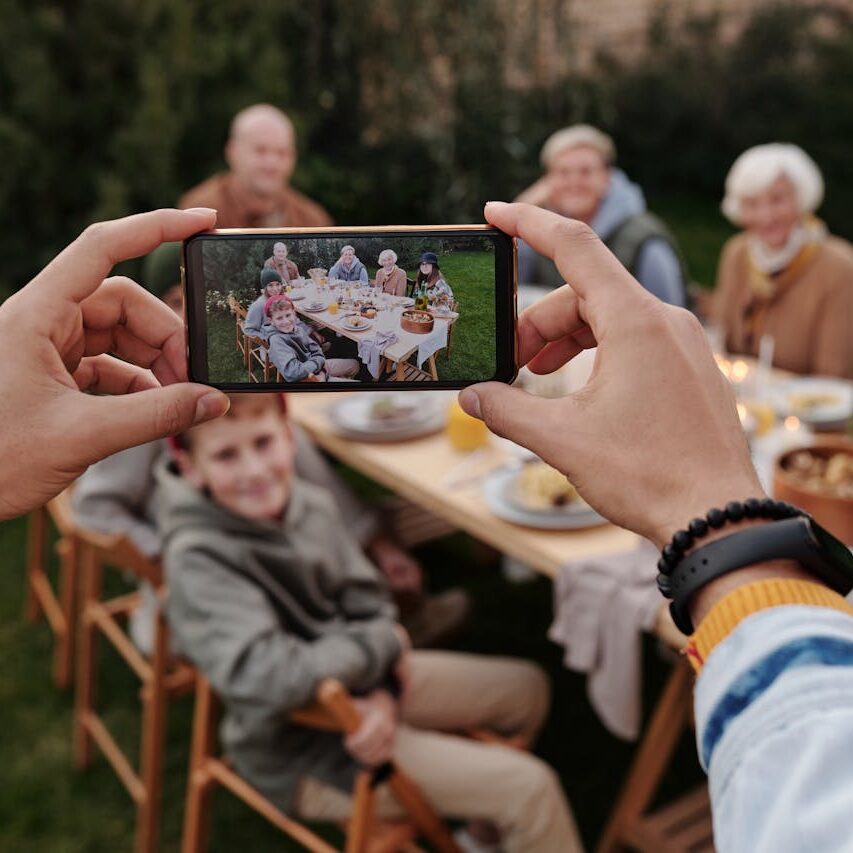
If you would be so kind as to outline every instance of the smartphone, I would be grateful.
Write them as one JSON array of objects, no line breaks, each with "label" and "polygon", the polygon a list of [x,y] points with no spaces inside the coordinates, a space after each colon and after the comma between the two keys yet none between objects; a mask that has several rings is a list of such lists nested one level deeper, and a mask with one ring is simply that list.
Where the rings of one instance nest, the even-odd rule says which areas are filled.
[{"label": "smartphone", "polygon": [[516,306],[516,241],[499,230],[483,225],[292,229],[223,229],[197,234],[183,243],[182,276],[185,296],[189,378],[226,391],[455,389],[487,380],[511,382],[517,373]]}]

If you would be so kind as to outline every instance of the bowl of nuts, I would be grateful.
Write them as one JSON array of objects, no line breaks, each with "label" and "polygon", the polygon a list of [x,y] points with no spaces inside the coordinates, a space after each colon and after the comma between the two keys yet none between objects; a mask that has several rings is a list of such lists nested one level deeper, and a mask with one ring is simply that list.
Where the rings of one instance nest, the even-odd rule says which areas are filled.
[{"label": "bowl of nuts", "polygon": [[840,438],[826,440],[807,448],[801,448],[785,452],[776,462],[774,474],[774,498],[792,503],[808,512],[821,524],[848,545],[853,545],[853,441]]},{"label": "bowl of nuts", "polygon": [[434,317],[428,312],[423,310],[409,309],[402,312],[400,325],[403,330],[416,334],[426,334],[433,331],[434,327]]}]

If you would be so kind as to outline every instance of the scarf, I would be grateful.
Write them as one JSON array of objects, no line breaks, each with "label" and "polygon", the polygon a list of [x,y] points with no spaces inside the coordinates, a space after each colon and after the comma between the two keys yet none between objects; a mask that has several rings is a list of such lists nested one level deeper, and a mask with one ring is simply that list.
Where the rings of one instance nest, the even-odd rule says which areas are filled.
[{"label": "scarf", "polygon": [[809,263],[827,232],[824,223],[815,217],[808,217],[793,229],[784,246],[777,250],[769,248],[756,237],[750,237],[748,245],[749,270],[748,281],[750,296],[744,307],[744,326],[746,330],[745,344],[750,352],[754,351],[762,335],[767,313],[771,304],[798,280],[802,271]]}]

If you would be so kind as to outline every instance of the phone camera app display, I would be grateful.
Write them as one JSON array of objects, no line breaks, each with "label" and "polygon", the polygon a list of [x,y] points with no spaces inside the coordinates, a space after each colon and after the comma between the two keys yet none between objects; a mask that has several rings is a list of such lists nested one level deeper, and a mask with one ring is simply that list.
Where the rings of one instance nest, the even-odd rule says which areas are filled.
[{"label": "phone camera app display", "polygon": [[208,379],[215,384],[246,383],[282,384],[323,383],[383,384],[479,381],[496,375],[495,238],[484,234],[442,235],[389,235],[358,237],[284,235],[268,237],[202,239],[201,268],[204,284]]}]

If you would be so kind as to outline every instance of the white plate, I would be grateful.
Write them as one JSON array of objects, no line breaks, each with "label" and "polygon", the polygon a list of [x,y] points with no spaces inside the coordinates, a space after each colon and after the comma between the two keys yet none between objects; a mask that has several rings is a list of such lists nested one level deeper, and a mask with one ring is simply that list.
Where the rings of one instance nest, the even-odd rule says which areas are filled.
[{"label": "white plate", "polygon": [[328,309],[328,303],[313,303],[303,306],[303,310],[308,311],[314,313],[320,313]]},{"label": "white plate", "polygon": [[[807,423],[816,425],[841,423],[853,415],[853,382],[829,377],[799,377],[772,385],[769,393],[772,406],[782,418],[792,414]],[[825,396],[832,399],[818,405],[807,407],[798,407],[797,397],[812,395]]]},{"label": "white plate", "polygon": [[394,297],[394,305],[400,307],[406,308],[414,306],[415,299],[408,297]]},{"label": "white plate", "polygon": [[497,470],[488,476],[482,486],[484,497],[489,508],[496,516],[510,522],[537,529],[560,530],[580,529],[602,525],[608,523],[605,519],[585,503],[570,504],[565,507],[539,511],[522,508],[512,499],[517,479],[521,472],[516,466]]},{"label": "white plate", "polygon": [[289,294],[285,294],[293,301],[297,301],[301,300],[305,298],[304,292],[296,290],[292,290]]},{"label": "white plate", "polygon": [[345,328],[352,331],[364,331],[370,328],[374,324],[374,319],[372,318],[361,317],[362,323],[357,326],[352,325],[348,317],[343,318],[341,325]]},{"label": "white plate", "polygon": [[[330,423],[338,432],[362,441],[395,441],[424,436],[442,429],[446,423],[447,409],[444,401],[433,398],[429,394],[420,392],[389,392],[385,394],[359,394],[342,400],[331,407],[328,414]],[[404,420],[384,421],[372,419],[370,413],[375,402],[383,396],[397,398],[401,396],[412,405],[412,415]]]}]

